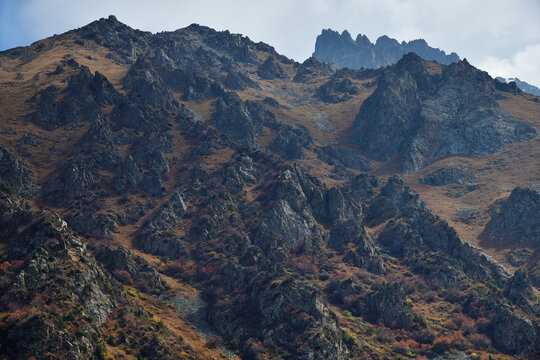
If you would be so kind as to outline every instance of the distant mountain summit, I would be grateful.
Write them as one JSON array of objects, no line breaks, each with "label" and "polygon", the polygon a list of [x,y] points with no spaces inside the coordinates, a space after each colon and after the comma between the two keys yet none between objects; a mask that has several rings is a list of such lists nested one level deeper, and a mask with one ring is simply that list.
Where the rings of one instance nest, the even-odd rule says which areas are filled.
[{"label": "distant mountain summit", "polygon": [[540,88],[537,87],[519,79],[520,78],[507,78],[497,77],[496,79],[501,82],[506,83],[515,82],[518,88],[525,92],[533,95],[540,96]]},{"label": "distant mountain summit", "polygon": [[442,64],[448,64],[460,61],[459,56],[454,52],[448,55],[443,51],[437,48],[430,47],[425,40],[419,39],[400,43],[396,40],[385,35],[378,38],[374,45],[365,35],[359,34],[354,41],[347,30],[343,31],[341,35],[336,31],[329,29],[325,29],[317,38],[313,55],[317,59],[322,62],[334,63],[339,66],[354,69],[363,68],[378,68],[394,64],[406,54],[410,52],[414,52],[426,60],[431,60],[436,61]]}]

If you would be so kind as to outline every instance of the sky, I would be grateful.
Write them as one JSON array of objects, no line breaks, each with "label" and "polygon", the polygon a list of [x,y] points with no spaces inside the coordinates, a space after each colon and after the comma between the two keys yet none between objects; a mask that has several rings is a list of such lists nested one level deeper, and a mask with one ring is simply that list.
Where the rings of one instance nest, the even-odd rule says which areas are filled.
[{"label": "sky", "polygon": [[300,62],[308,58],[314,50],[315,41],[322,29],[330,28],[341,32],[346,29],[355,38],[358,33],[366,34],[373,43],[381,35],[407,41],[423,37],[431,46],[440,48],[448,53],[455,52],[475,66],[488,72],[491,76],[517,77],[540,88],[540,0],[358,0],[273,0],[269,1],[247,0],[65,0],[0,0],[0,50],[28,45],[37,40],[83,26],[95,20],[113,14],[122,22],[134,28],[153,32],[170,31],[196,23],[214,28],[243,34],[255,41],[262,41],[274,46],[278,52]]}]

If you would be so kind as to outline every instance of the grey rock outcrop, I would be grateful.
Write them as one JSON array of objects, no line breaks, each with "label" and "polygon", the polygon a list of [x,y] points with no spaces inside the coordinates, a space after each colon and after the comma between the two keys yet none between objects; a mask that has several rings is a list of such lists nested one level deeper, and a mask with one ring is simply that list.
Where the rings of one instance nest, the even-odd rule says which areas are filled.
[{"label": "grey rock outcrop", "polygon": [[386,184],[381,190],[380,194],[370,203],[369,210],[366,221],[379,221],[382,219],[388,219],[394,217],[400,217],[409,216],[419,211],[425,211],[426,209],[425,205],[420,198],[418,194],[415,193],[406,186],[401,178],[397,176],[394,176],[389,178]]},{"label": "grey rock outcrop", "polygon": [[[79,73],[69,77],[68,86],[61,94],[58,93],[58,89],[52,85],[40,92],[37,111],[29,115],[30,120],[40,127],[46,130],[52,130],[59,127],[73,122],[90,121],[96,120],[101,113],[101,107],[110,105],[116,102],[119,96],[117,92],[106,78],[98,72],[94,75],[90,72],[89,68],[81,65]],[[64,95],[60,101],[55,100],[59,95]]]},{"label": "grey rock outcrop", "polygon": [[181,193],[176,192],[172,194],[169,200],[154,212],[148,222],[144,224],[138,237],[139,247],[144,251],[155,255],[166,256],[170,258],[177,258],[185,252],[180,236],[175,232],[175,228],[181,224],[182,219],[188,210]]},{"label": "grey rock outcrop", "polygon": [[151,37],[151,33],[133,29],[117,20],[115,16],[112,15],[107,18],[102,18],[87,25],[79,29],[72,31],[79,33],[85,39],[91,40],[107,48],[112,49],[121,54],[121,58],[116,60],[121,63],[129,63],[135,61],[138,55],[142,52],[142,48],[147,45]]},{"label": "grey rock outcrop", "polygon": [[163,80],[153,68],[148,59],[140,58],[135,64],[131,66],[124,80],[124,88],[132,92],[151,105],[158,108],[168,110],[175,110],[179,105],[169,87],[165,85]]},{"label": "grey rock outcrop", "polygon": [[[536,96],[540,96],[540,88],[521,80],[518,78],[506,78],[498,77],[495,79],[503,84],[508,85],[514,86],[511,84],[515,84],[516,87],[522,91]],[[515,93],[518,91],[511,91]]]},{"label": "grey rock outcrop", "polygon": [[[2,304],[11,303],[21,307],[32,305],[39,307],[40,311],[46,311],[48,305],[52,303],[67,311],[73,311],[72,316],[78,323],[80,332],[77,336],[64,332],[63,326],[35,312],[28,319],[11,325],[10,331],[5,332],[1,340],[3,351],[15,357],[38,357],[53,350],[62,353],[72,351],[79,354],[81,358],[89,358],[96,343],[88,340],[90,332],[94,332],[105,322],[116,305],[116,294],[109,275],[86,248],[82,240],[73,234],[57,214],[49,211],[31,211],[0,191],[0,224],[2,243],[7,246],[6,250],[12,260],[21,260],[22,266],[18,269],[10,283],[2,285]],[[77,303],[79,307],[75,311],[73,302]],[[60,344],[61,348],[54,348]]]},{"label": "grey rock outcrop", "polygon": [[236,93],[231,92],[222,97],[218,98],[215,105],[216,110],[213,116],[213,120],[217,127],[229,138],[250,149],[258,148],[260,146],[257,139],[262,130],[263,125],[272,127],[276,125],[276,120],[275,115],[259,103],[251,101],[243,102]]},{"label": "grey rock outcrop", "polygon": [[73,160],[57,171],[49,180],[45,185],[43,189],[43,198],[50,203],[58,205],[65,205],[89,195],[91,191],[95,189],[98,177],[95,167],[92,161],[77,160]]},{"label": "grey rock outcrop", "polygon": [[535,346],[537,346],[537,331],[533,322],[529,319],[517,313],[508,306],[502,306],[497,309],[496,314],[490,324],[490,330],[494,344],[502,350],[515,355],[522,353],[527,354],[535,350]]},{"label": "grey rock outcrop", "polygon": [[530,281],[526,273],[521,270],[517,270],[512,278],[508,282],[504,291],[505,296],[515,304],[532,313],[536,316],[540,316],[540,302]]},{"label": "grey rock outcrop", "polygon": [[[156,269],[149,265],[144,259],[121,247],[114,249],[104,246],[100,246],[96,253],[96,258],[104,264],[105,268],[115,276],[120,281],[127,282],[126,285],[133,286],[144,292],[162,292],[167,288]],[[126,271],[129,277],[123,277],[119,271]]]},{"label": "grey rock outcrop", "polygon": [[286,133],[281,133],[270,143],[269,148],[272,151],[280,155],[285,159],[290,160],[297,159],[301,159],[304,157],[301,143],[298,138],[294,134]]},{"label": "grey rock outcrop", "polygon": [[358,195],[362,190],[354,187],[355,181],[351,182],[351,188],[344,189],[346,196],[337,188],[326,189],[319,181],[306,174],[297,166],[288,166],[281,170],[270,194],[269,201],[271,207],[255,232],[254,243],[264,249],[274,249],[279,248],[286,250],[307,242],[315,244],[321,242],[323,234],[318,224],[326,224],[330,230],[323,236],[329,246],[338,251],[348,251],[347,260],[351,265],[364,268],[375,273],[383,273],[385,269],[384,264],[370,234],[365,230],[363,221],[365,209]]},{"label": "grey rock outcrop", "polygon": [[69,226],[83,236],[87,237],[91,237],[99,239],[110,237],[112,233],[118,232],[118,225],[116,221],[116,216],[110,214],[96,213],[92,210],[83,210],[82,212],[67,216],[66,220]]},{"label": "grey rock outcrop", "polygon": [[349,78],[341,78],[332,77],[329,81],[317,89],[315,95],[321,100],[327,103],[338,103],[346,101],[350,99],[351,95],[355,95],[359,93],[359,90],[357,86],[355,86]]},{"label": "grey rock outcrop", "polygon": [[[301,347],[291,348],[299,359],[346,359],[348,351],[346,345],[341,341],[339,323],[325,301],[322,293],[309,285],[286,280],[280,284],[275,284],[252,292],[253,300],[260,315],[260,330],[263,334],[269,330],[273,330],[272,335],[268,334],[278,344],[289,348],[294,343],[293,339],[295,335],[305,333],[305,329],[324,329],[315,338],[303,341]],[[286,327],[278,326],[285,320]],[[306,317],[301,321],[302,315]]]},{"label": "grey rock outcrop", "polygon": [[30,156],[32,156],[31,151],[31,150],[36,148],[40,143],[40,141],[39,137],[28,131],[25,131],[24,135],[21,138],[15,147],[17,151],[20,155],[25,157]]},{"label": "grey rock outcrop", "polygon": [[308,82],[322,76],[326,76],[330,75],[337,70],[328,64],[323,64],[313,57],[310,57],[298,66],[294,81],[304,83]]},{"label": "grey rock outcrop", "polygon": [[420,181],[421,183],[434,186],[442,186],[458,182],[462,182],[465,177],[469,176],[469,170],[467,167],[459,165],[453,165],[455,166],[444,167],[423,177]]},{"label": "grey rock outcrop", "polygon": [[381,289],[372,294],[366,301],[366,314],[373,317],[376,319],[381,319],[384,323],[387,326],[394,329],[401,328],[408,329],[414,324],[414,316],[411,305],[407,303],[405,294],[398,284],[394,283],[395,284],[383,284]]},{"label": "grey rock outcrop", "polygon": [[287,75],[282,67],[278,61],[272,56],[269,56],[257,69],[257,73],[261,78],[269,80],[276,79],[283,79],[287,77]]},{"label": "grey rock outcrop", "polygon": [[13,192],[17,194],[33,194],[37,189],[37,187],[32,180],[32,176],[17,157],[5,148],[4,146],[0,145],[0,184],[7,187]]},{"label": "grey rock outcrop", "polygon": [[142,181],[142,172],[139,166],[132,157],[128,154],[125,159],[119,170],[117,175],[114,180],[114,188],[118,194],[124,194],[126,191],[135,189]]},{"label": "grey rock outcrop", "polygon": [[528,244],[532,245],[536,247],[540,246],[540,190],[538,186],[533,186],[528,188],[516,187],[507,199],[493,209],[491,219],[487,224],[484,232],[491,241],[509,246]]},{"label": "grey rock outcrop", "polygon": [[[371,201],[366,221],[372,224],[378,224],[387,219],[395,219],[387,223],[377,240],[389,249],[392,254],[401,256],[405,255],[415,271],[422,273],[426,278],[437,278],[448,286],[454,286],[461,278],[465,274],[479,281],[492,281],[500,285],[504,284],[508,277],[507,271],[497,264],[492,262],[476,248],[459,238],[455,230],[444,221],[432,214],[418,196],[405,186],[399,177],[392,177],[382,189],[379,195]],[[439,264],[435,267],[414,259],[423,253],[432,251],[440,254],[433,261]]]},{"label": "grey rock outcrop", "polygon": [[506,257],[508,261],[512,266],[517,267],[524,265],[530,257],[531,257],[532,253],[530,250],[526,249],[519,249],[519,248],[510,252]]},{"label": "grey rock outcrop", "polygon": [[366,172],[372,169],[369,163],[369,160],[358,151],[348,148],[336,148],[332,146],[327,146],[322,148],[322,152],[318,156],[324,161],[332,165],[338,166],[340,165],[356,170]]},{"label": "grey rock outcrop", "polygon": [[232,194],[236,194],[243,190],[244,187],[256,184],[259,178],[259,172],[254,163],[252,158],[246,155],[243,155],[238,157],[234,165],[226,169],[225,185],[228,191]]}]

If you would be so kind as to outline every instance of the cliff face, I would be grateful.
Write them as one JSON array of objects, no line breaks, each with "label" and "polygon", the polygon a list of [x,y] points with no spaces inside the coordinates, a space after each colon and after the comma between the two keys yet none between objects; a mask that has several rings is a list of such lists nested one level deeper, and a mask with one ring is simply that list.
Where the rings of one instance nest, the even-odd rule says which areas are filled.
[{"label": "cliff face", "polygon": [[[15,358],[46,358],[55,353],[64,358],[82,359],[112,356],[154,359],[245,358],[321,359],[392,358],[411,353],[433,358],[450,351],[484,351],[494,356],[531,355],[538,349],[538,300],[526,274],[513,275],[458,235],[448,223],[433,212],[396,172],[413,172],[449,156],[480,157],[521,142],[534,147],[535,126],[500,109],[498,99],[519,95],[493,84],[493,79],[464,61],[446,66],[428,62],[410,53],[396,64],[382,70],[339,70],[312,57],[300,65],[276,53],[269,45],[252,42],[249,38],[196,25],[155,35],[134,30],[111,17],[24,48],[0,53],[0,104],[4,110],[0,116],[0,354]],[[473,177],[474,167],[447,167],[446,171],[432,172],[423,185],[447,186]],[[391,48],[395,42],[382,38],[375,46]],[[389,164],[399,165],[399,171],[379,170]],[[509,325],[514,336],[507,338],[504,325]]]},{"label": "cliff face", "polygon": [[438,159],[454,155],[462,155],[476,157],[499,151],[506,145],[514,142],[527,140],[536,137],[536,129],[525,122],[502,111],[496,101],[495,90],[492,79],[485,73],[471,66],[466,60],[444,67],[441,75],[429,73],[425,61],[415,54],[407,54],[396,65],[386,69],[380,77],[377,89],[362,105],[354,123],[355,132],[349,139],[363,148],[367,156],[380,161],[386,161],[397,156],[404,172],[414,172]]},{"label": "cliff face", "polygon": [[408,42],[404,41],[400,43],[396,40],[385,35],[380,37],[373,44],[365,35],[359,34],[354,41],[349,33],[346,29],[341,35],[337,32],[330,29],[326,29],[316,38],[315,50],[312,56],[323,62],[333,63],[341,67],[346,67],[351,69],[368,68],[376,68],[383,67],[394,64],[404,55],[410,52],[414,52],[425,60],[431,60],[443,64],[448,64],[456,62],[460,60],[456,53],[452,53],[448,55],[443,51],[439,49],[430,47],[425,40],[421,39],[413,40]]}]

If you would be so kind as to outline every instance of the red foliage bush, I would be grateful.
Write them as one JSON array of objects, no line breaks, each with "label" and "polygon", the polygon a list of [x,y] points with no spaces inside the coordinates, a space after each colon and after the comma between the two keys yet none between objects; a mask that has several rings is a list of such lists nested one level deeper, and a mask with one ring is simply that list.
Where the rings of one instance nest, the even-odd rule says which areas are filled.
[{"label": "red foliage bush", "polygon": [[474,332],[474,324],[473,320],[472,320],[465,315],[461,313],[453,313],[450,319],[448,319],[446,323],[449,328],[456,330],[461,330],[468,333]]},{"label": "red foliage bush", "polygon": [[414,340],[412,339],[408,339],[406,340],[402,340],[398,342],[395,343],[393,347],[395,352],[405,355],[409,352],[415,352],[419,347],[420,349],[420,344]]},{"label": "red foliage bush", "polygon": [[441,354],[452,349],[464,350],[469,346],[466,340],[460,332],[455,332],[452,336],[448,337],[442,337],[435,339],[432,349],[435,353]]},{"label": "red foliage bush", "polygon": [[475,327],[477,332],[486,332],[488,328],[490,323],[489,319],[488,319],[484,317],[479,317],[481,318],[476,319],[475,323]]},{"label": "red foliage bush", "polygon": [[189,270],[187,266],[183,263],[178,260],[176,260],[168,262],[165,270],[165,274],[172,277],[183,277],[184,274],[189,272]]}]

